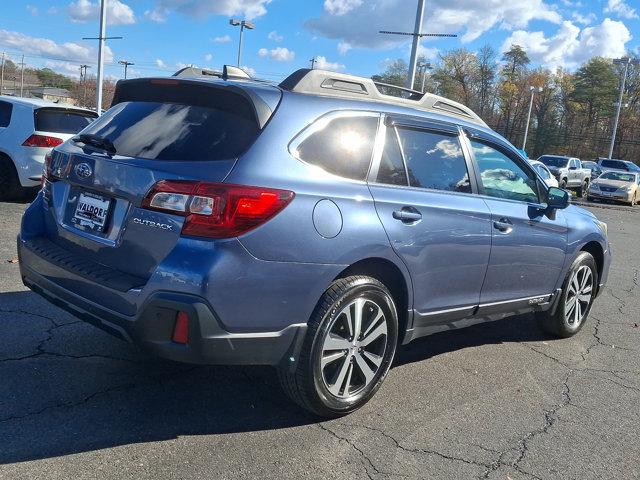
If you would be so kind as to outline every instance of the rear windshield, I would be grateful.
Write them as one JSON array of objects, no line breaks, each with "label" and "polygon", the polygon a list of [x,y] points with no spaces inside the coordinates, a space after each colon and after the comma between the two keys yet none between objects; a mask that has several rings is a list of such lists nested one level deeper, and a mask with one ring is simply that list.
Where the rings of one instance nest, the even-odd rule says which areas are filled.
[{"label": "rear windshield", "polygon": [[259,128],[255,121],[231,112],[214,108],[174,103],[146,102],[122,102],[113,107],[84,132],[98,135],[111,141],[115,147],[117,155],[156,160],[217,160],[234,158],[241,154],[253,141],[259,133]]},{"label": "rear windshield", "polygon": [[602,167],[607,168],[620,169],[624,170],[628,170],[628,166],[624,162],[616,160],[602,160],[601,165]]},{"label": "rear windshield", "polygon": [[89,125],[98,115],[93,113],[51,108],[41,108],[34,111],[35,131],[60,133],[67,134],[73,134],[77,133]]},{"label": "rear windshield", "polygon": [[548,166],[553,167],[562,168],[566,166],[568,162],[568,158],[564,157],[553,156],[549,156],[545,155],[538,158],[538,160]]}]

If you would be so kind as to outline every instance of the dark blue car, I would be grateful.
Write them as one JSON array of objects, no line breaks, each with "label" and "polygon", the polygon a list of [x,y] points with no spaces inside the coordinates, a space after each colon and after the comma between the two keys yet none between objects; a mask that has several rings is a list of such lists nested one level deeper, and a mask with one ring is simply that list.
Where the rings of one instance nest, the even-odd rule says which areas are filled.
[{"label": "dark blue car", "polygon": [[579,332],[607,278],[611,255],[605,225],[587,211],[569,204],[567,192],[547,187],[517,150],[465,106],[434,95],[414,92],[375,84],[369,79],[317,70],[299,70],[276,86],[232,75],[231,69],[220,78],[203,76],[139,79],[118,82],[112,108],[77,136],[55,149],[47,161],[42,191],[25,213],[18,244],[22,277],[27,287],[80,318],[163,357],[186,362],[209,364],[260,364],[277,366],[284,389],[294,401],[319,415],[336,416],[355,410],[371,398],[386,376],[398,346],[436,332],[533,311],[545,330],[563,338]]}]

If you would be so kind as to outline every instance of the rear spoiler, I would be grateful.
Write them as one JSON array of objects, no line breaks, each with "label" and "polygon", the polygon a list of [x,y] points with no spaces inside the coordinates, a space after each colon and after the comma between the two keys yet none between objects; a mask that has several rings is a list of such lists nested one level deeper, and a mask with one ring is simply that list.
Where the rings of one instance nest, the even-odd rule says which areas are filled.
[{"label": "rear spoiler", "polygon": [[[168,101],[172,103],[179,103],[195,105],[227,108],[231,111],[235,111],[239,114],[253,117],[262,130],[273,114],[281,98],[281,92],[276,89],[277,95],[266,95],[262,96],[253,88],[245,88],[241,85],[215,79],[191,78],[174,77],[140,78],[125,80],[121,80],[117,82],[111,106],[128,101],[145,101],[149,102]],[[223,92],[229,95],[213,97],[213,91]],[[250,112],[244,111],[243,103]],[[240,102],[238,97],[243,99],[247,102]]]}]

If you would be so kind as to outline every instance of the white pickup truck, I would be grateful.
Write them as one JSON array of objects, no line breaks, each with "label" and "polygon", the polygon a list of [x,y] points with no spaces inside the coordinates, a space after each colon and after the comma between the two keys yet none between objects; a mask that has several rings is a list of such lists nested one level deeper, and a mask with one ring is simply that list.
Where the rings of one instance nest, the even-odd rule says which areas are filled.
[{"label": "white pickup truck", "polygon": [[537,159],[546,165],[551,173],[556,177],[560,188],[575,190],[578,196],[583,198],[587,193],[589,184],[591,180],[591,170],[588,168],[583,168],[581,161],[577,158],[573,157],[552,155],[543,155]]}]

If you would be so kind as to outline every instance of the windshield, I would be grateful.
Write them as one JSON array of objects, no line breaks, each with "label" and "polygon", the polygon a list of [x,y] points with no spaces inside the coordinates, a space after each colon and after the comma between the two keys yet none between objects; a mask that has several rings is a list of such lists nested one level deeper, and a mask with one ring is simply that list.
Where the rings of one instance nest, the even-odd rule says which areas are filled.
[{"label": "windshield", "polygon": [[548,166],[552,167],[561,168],[566,166],[568,162],[568,158],[564,157],[554,156],[550,156],[546,155],[538,158],[538,160]]},{"label": "windshield", "polygon": [[609,180],[627,182],[636,182],[637,178],[636,174],[618,172],[614,172],[610,171],[611,172],[606,172],[599,177],[599,179],[604,180]]}]

